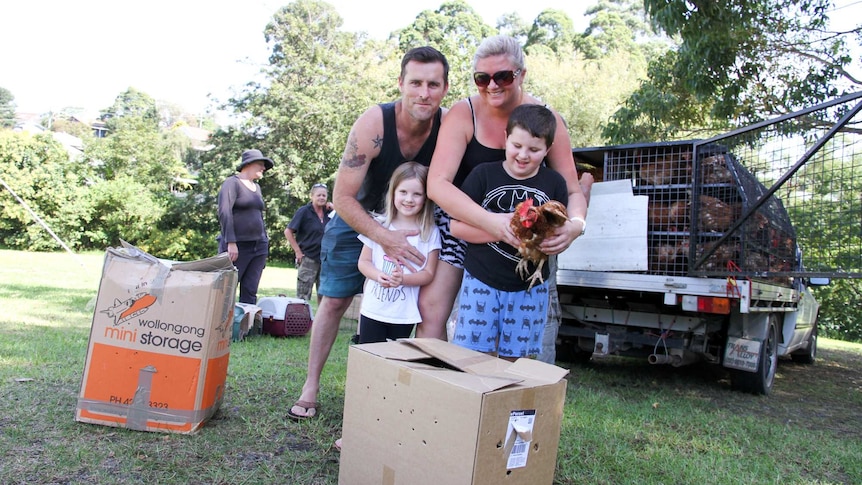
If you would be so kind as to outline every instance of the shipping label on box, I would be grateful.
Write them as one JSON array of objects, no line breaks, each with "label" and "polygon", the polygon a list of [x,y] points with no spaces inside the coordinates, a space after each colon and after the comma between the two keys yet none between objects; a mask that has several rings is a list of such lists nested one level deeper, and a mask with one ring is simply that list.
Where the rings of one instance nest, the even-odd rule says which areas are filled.
[{"label": "shipping label on box", "polygon": [[354,345],[349,351],[339,475],[341,485],[384,483],[390,485],[457,484],[552,484],[554,476],[566,388],[566,369],[528,359],[520,359],[514,363],[469,350],[435,339],[411,339],[394,342]]},{"label": "shipping label on box", "polygon": [[76,415],[78,421],[140,430],[191,433],[200,428],[217,410],[222,400],[229,359],[229,347],[232,335],[236,271],[226,255],[193,262],[181,263],[162,261],[129,245],[121,249],[110,248],[107,252],[95,307]]}]

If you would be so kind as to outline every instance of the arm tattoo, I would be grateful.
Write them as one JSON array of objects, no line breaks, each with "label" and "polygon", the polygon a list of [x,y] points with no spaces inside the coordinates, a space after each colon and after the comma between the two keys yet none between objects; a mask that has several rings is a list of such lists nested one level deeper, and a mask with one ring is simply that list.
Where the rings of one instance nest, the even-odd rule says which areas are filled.
[{"label": "arm tattoo", "polygon": [[381,147],[383,142],[383,138],[378,134],[373,141],[373,144],[374,148],[379,148]]},{"label": "arm tattoo", "polygon": [[348,139],[344,155],[341,164],[349,168],[355,168],[364,165],[366,160],[366,154],[358,154],[358,144],[353,133],[351,133]]}]

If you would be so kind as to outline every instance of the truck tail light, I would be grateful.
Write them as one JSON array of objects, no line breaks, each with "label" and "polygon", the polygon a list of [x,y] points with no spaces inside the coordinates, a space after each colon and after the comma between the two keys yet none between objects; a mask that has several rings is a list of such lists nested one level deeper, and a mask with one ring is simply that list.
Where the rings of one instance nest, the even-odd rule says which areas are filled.
[{"label": "truck tail light", "polygon": [[692,311],[717,314],[730,314],[730,299],[722,297],[707,297],[683,296],[682,301],[682,309],[685,311]]}]

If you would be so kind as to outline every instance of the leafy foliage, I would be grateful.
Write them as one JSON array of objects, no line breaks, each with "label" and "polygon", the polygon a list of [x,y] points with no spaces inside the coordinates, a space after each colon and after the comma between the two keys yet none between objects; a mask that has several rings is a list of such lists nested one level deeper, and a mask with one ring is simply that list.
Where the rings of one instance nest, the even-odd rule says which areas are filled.
[{"label": "leafy foliage", "polygon": [[104,110],[102,116],[109,129],[116,130],[115,124],[119,119],[126,118],[136,118],[155,127],[159,124],[159,116],[155,100],[147,94],[130,87],[116,98],[114,103],[109,107]]},{"label": "leafy foliage", "polygon": [[13,127],[15,123],[15,110],[14,97],[8,89],[0,87],[0,128],[6,128]]},{"label": "leafy foliage", "polygon": [[847,341],[858,342],[862,341],[862,312],[859,308],[859,301],[862,301],[862,291],[859,280],[851,279],[831,280],[829,285],[814,289],[813,293],[821,305],[820,310],[819,327],[822,335],[828,337]]},{"label": "leafy foliage", "polygon": [[[14,133],[10,131],[0,131],[0,178],[40,218],[62,238],[73,236],[71,232],[63,230],[63,223],[78,192],[78,187],[83,185],[90,175],[88,167],[77,160],[71,160],[65,149],[48,134],[32,136],[25,133]],[[2,188],[0,192],[0,245],[12,248],[26,248],[34,250],[49,250],[61,247],[9,190]]]},{"label": "leafy foliage", "polygon": [[724,2],[689,2],[685,0],[645,0],[646,9],[654,22],[668,34],[681,39],[679,49],[656,60],[650,68],[649,78],[617,114],[605,133],[612,142],[630,142],[689,137],[701,130],[713,130],[731,123],[742,125],[793,111],[857,89],[861,83],[845,70],[852,60],[847,43],[862,31],[862,24],[849,32],[831,32],[826,29],[831,0],[732,0]]},{"label": "leafy foliage", "polygon": [[575,34],[572,21],[565,12],[553,9],[546,9],[540,13],[533,23],[528,33],[524,47],[528,52],[531,46],[543,46],[557,54],[564,55],[568,54],[572,52],[575,44]]},{"label": "leafy foliage", "polygon": [[399,32],[398,40],[400,52],[405,52],[411,48],[426,45],[434,46],[446,56],[450,66],[449,83],[450,89],[443,105],[468,96],[473,91],[472,71],[473,73],[472,57],[481,40],[497,33],[491,26],[485,24],[481,16],[463,0],[451,0],[444,2],[436,11],[426,10],[418,15],[412,24]]},{"label": "leafy foliage", "polygon": [[121,239],[129,241],[147,251],[151,251],[150,235],[165,211],[164,206],[145,186],[130,176],[125,175],[109,180],[100,180],[78,194],[78,198],[72,205],[71,213],[77,217],[74,221],[78,230],[78,245],[89,248],[101,248],[118,245]]}]

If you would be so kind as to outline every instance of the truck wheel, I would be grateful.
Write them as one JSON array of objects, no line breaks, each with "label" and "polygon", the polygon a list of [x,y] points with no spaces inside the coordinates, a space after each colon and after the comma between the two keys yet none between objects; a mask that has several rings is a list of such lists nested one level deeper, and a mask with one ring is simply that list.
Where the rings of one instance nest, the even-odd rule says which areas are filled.
[{"label": "truck wheel", "polygon": [[808,338],[808,348],[791,354],[791,358],[794,362],[802,364],[814,364],[816,359],[817,345],[817,327],[815,326]]},{"label": "truck wheel", "polygon": [[756,394],[768,395],[772,389],[777,368],[778,358],[777,352],[778,344],[778,338],[776,316],[772,315],[769,320],[769,326],[766,338],[763,343],[759,359],[757,371],[753,373],[738,370],[734,370],[731,375],[731,379],[732,387],[741,391]]}]

